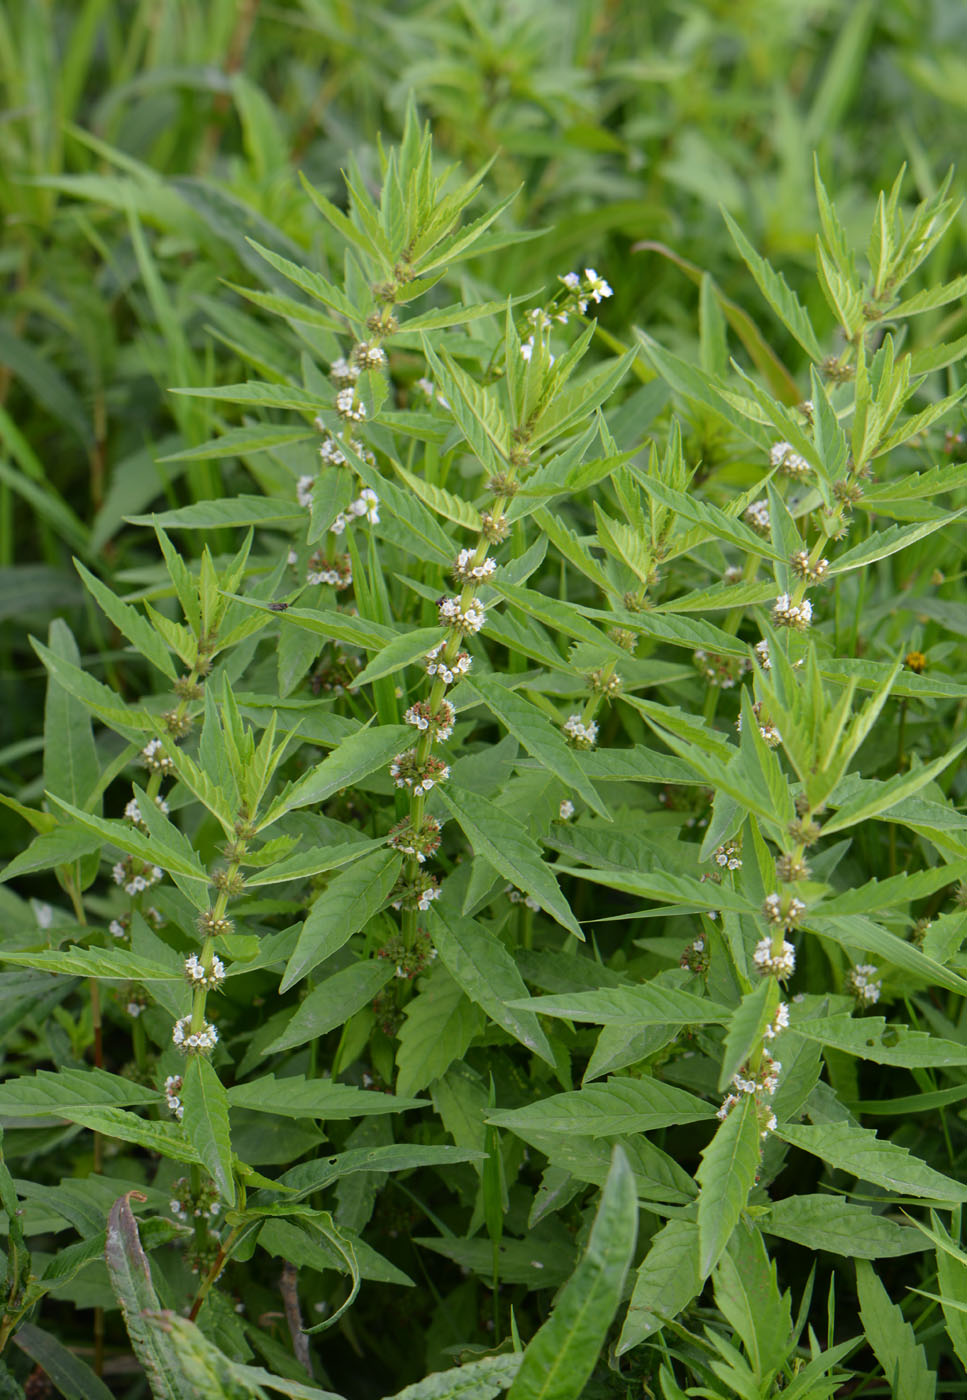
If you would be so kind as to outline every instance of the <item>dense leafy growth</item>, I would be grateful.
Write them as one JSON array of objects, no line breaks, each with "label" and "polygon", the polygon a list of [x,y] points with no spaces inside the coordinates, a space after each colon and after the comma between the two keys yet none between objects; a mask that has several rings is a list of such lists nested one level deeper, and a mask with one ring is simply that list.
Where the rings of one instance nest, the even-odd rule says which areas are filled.
[{"label": "dense leafy growth", "polygon": [[961,200],[941,142],[958,75],[944,42],[965,30],[957,5],[764,6],[438,5],[109,5],[47,2],[0,16],[0,51],[12,107],[0,131],[11,297],[0,331],[0,597],[9,725],[0,757],[3,1286],[0,1389],[5,1396],[249,1397],[561,1400],[629,1395],[821,1399],[858,1388],[907,1400],[962,1391],[967,1354],[963,1083],[967,1054],[964,522],[967,505]]}]

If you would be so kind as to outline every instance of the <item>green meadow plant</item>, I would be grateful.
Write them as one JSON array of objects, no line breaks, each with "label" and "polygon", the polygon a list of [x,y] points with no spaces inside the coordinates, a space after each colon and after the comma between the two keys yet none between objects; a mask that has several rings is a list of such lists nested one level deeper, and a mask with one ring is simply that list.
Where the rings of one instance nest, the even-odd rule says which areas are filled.
[{"label": "green meadow plant", "polygon": [[[932,1397],[967,1360],[967,1255],[963,1243],[967,858],[961,757],[967,688],[954,665],[967,474],[956,424],[967,343],[910,331],[964,297],[967,278],[932,281],[928,263],[959,217],[948,183],[911,210],[899,179],[877,202],[866,250],[855,249],[817,172],[816,290],[803,301],[726,215],[736,252],[768,307],[761,324],[701,277],[699,353],[684,357],[642,327],[627,346],[605,324],[618,269],[555,268],[541,284],[498,296],[473,269],[531,239],[502,218],[514,195],[487,202],[487,170],[442,169],[411,108],[399,148],[380,150],[379,184],[350,164],[343,208],[305,181],[307,209],[343,247],[322,273],[253,238],[250,282],[233,286],[258,328],[232,345],[248,380],[171,386],[182,401],[211,404],[218,435],[171,455],[178,467],[232,463],[247,488],[132,519],[157,542],[154,567],[121,596],[92,556],[76,568],[117,643],[111,685],[95,675],[63,620],[32,644],[47,676],[43,792],[0,796],[34,833],[3,871],[3,1202],[8,1234],[0,1338],[10,1396],[35,1362],[66,1395],[105,1396],[105,1359],[135,1353],[120,1394],[166,1397],[378,1395],[573,1400],[582,1395],[830,1398],[861,1378],[900,1397]],[[66,1303],[92,1310],[91,1356],[74,1351]],[[798,346],[791,368],[772,342]]]}]

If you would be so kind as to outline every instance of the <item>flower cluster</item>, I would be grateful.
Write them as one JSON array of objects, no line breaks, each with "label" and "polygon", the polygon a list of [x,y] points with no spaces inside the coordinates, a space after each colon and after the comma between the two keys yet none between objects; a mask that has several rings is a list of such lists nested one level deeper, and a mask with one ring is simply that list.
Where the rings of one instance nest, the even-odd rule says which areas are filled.
[{"label": "flower cluster", "polygon": [[710,963],[705,936],[701,934],[687,945],[679,960],[681,968],[696,974],[703,975],[708,971]]},{"label": "flower cluster", "polygon": [[733,1076],[732,1089],[726,1096],[716,1115],[719,1120],[724,1120],[734,1106],[746,1096],[755,1098],[760,1127],[760,1136],[764,1138],[777,1127],[777,1120],[768,1101],[775,1093],[778,1086],[782,1065],[763,1048],[759,1067],[755,1070],[745,1068]]},{"label": "flower cluster", "polygon": [[422,732],[428,732],[432,740],[443,742],[451,737],[457,713],[450,701],[444,699],[436,711],[432,711],[428,701],[417,701],[407,709],[404,715],[405,722],[415,727]]},{"label": "flower cluster", "polygon": [[771,517],[768,503],[764,498],[751,503],[746,509],[744,513],[745,520],[756,533],[767,536],[771,533]]},{"label": "flower cluster", "polygon": [[439,897],[440,891],[437,878],[422,871],[417,871],[413,879],[409,881],[405,876],[401,876],[394,889],[391,901],[393,909],[414,909],[424,912],[428,910],[432,901]]},{"label": "flower cluster", "polygon": [[613,295],[613,290],[606,280],[598,275],[594,268],[585,268],[583,277],[574,271],[558,278],[570,294],[564,303],[564,310],[575,309],[582,315],[586,312],[590,300],[597,304]]},{"label": "flower cluster", "polygon": [[810,874],[809,865],[799,856],[788,853],[783,853],[776,859],[776,878],[783,883],[793,883],[808,879]]},{"label": "flower cluster", "polygon": [[364,421],[367,415],[365,405],[357,398],[354,385],[348,385],[337,392],[335,403],[336,412],[345,419],[352,422]]},{"label": "flower cluster", "polygon": [[[146,832],[147,828],[143,820],[136,797],[132,797],[126,805],[124,811],[124,816],[140,829]],[[155,803],[161,813],[165,815],[169,813],[169,805],[160,794],[155,796]]]},{"label": "flower cluster", "polygon": [[755,965],[762,975],[771,975],[780,980],[784,980],[791,976],[795,969],[795,949],[793,944],[784,940],[779,951],[774,951],[772,938],[767,936],[760,940],[754,949],[753,958]]},{"label": "flower cluster", "polygon": [[871,964],[858,964],[851,969],[847,977],[847,989],[854,997],[859,1005],[874,1005],[880,998],[882,987],[882,981],[878,979],[878,967]]},{"label": "flower cluster", "polygon": [[790,558],[790,565],[796,575],[808,582],[814,583],[822,581],[827,575],[829,567],[829,561],[825,558],[821,558],[814,563],[810,562],[810,554],[805,550],[801,550],[794,553]]},{"label": "flower cluster", "polygon": [[569,741],[577,748],[588,749],[592,748],[597,740],[598,732],[598,724],[592,720],[585,723],[580,714],[571,714],[564,723],[563,729]]},{"label": "flower cluster", "polygon": [[810,470],[809,465],[801,455],[795,452],[791,445],[787,442],[778,442],[770,449],[770,465],[784,474],[794,478],[800,478],[808,474]]},{"label": "flower cluster", "polygon": [[732,871],[740,869],[743,863],[740,855],[741,845],[732,840],[717,847],[713,853],[712,858],[719,867]]},{"label": "flower cluster", "polygon": [[184,964],[184,971],[190,986],[208,989],[216,989],[226,977],[223,961],[215,954],[212,955],[210,964],[207,969],[194,952],[186,960]]},{"label": "flower cluster", "polygon": [[377,951],[376,957],[394,963],[394,976],[401,980],[412,980],[422,972],[437,958],[437,950],[433,947],[428,935],[421,931],[417,936],[412,948],[407,949],[401,938],[397,935]]},{"label": "flower cluster", "polygon": [[340,591],[352,585],[352,567],[349,554],[342,555],[330,560],[321,550],[317,550],[309,557],[306,581],[310,585],[326,584]]},{"label": "flower cluster", "polygon": [[389,843],[404,854],[414,856],[421,864],[435,854],[440,844],[440,823],[431,816],[426,816],[417,824],[409,817],[405,818],[391,829],[388,836]]},{"label": "flower cluster", "polygon": [[575,815],[575,807],[573,802],[569,799],[565,799],[560,802],[558,817],[562,821],[568,821]]},{"label": "flower cluster", "polygon": [[454,597],[445,597],[438,603],[438,612],[441,625],[450,627],[463,634],[476,634],[484,626],[486,618],[485,610],[479,602],[471,601],[464,607],[460,598]]},{"label": "flower cluster", "polygon": [[355,384],[361,374],[361,366],[349,362],[343,357],[339,357],[330,365],[330,375],[336,385],[342,387]]},{"label": "flower cluster", "polygon": [[451,685],[462,675],[466,674],[471,669],[472,659],[465,651],[460,651],[448,665],[443,656],[446,644],[442,641],[428,653],[426,659],[426,674],[432,677],[436,676],[447,686]]},{"label": "flower cluster", "polygon": [[538,912],[540,908],[539,902],[531,896],[525,893],[508,884],[505,888],[505,892],[510,902],[514,904],[522,904],[527,908],[534,912]]},{"label": "flower cluster", "polygon": [[479,563],[475,562],[476,552],[470,549],[461,549],[450,571],[455,579],[462,583],[476,583],[483,582],[491,578],[495,574],[497,566],[495,561],[490,557],[485,558]]},{"label": "flower cluster", "polygon": [[352,358],[354,366],[358,366],[360,370],[371,370],[380,368],[386,364],[386,355],[383,349],[377,344],[363,341],[355,345],[352,352]]},{"label": "flower cluster", "polygon": [[172,1196],[169,1202],[169,1208],[173,1216],[183,1223],[188,1223],[191,1219],[206,1217],[212,1220],[219,1215],[221,1208],[217,1188],[213,1182],[209,1180],[200,1185],[197,1195],[193,1193],[189,1179],[182,1177],[172,1183]]},{"label": "flower cluster", "polygon": [[772,620],[778,626],[788,627],[798,631],[804,631],[808,629],[812,620],[812,606],[808,599],[804,599],[799,603],[794,603],[788,593],[782,593],[776,600],[772,610]]},{"label": "flower cluster", "polygon": [[163,743],[158,737],[148,741],[142,749],[140,756],[146,767],[153,772],[170,773],[174,766],[173,760],[164,752]]},{"label": "flower cluster", "polygon": [[156,884],[163,878],[163,872],[157,865],[149,864],[130,854],[113,866],[112,875],[115,884],[122,886],[127,894],[133,897],[142,893]]},{"label": "flower cluster", "polygon": [[797,927],[806,907],[802,901],[795,897],[785,899],[777,892],[773,892],[766,896],[763,907],[763,912],[768,921],[775,927],[788,930]]},{"label": "flower cluster", "polygon": [[[782,741],[781,734],[771,720],[762,716],[762,703],[756,700],[752,707],[754,716],[759,720],[759,733],[769,747],[778,747]],[[738,732],[742,732],[742,715],[740,711],[735,723],[735,727]]]},{"label": "flower cluster", "polygon": [[711,655],[701,648],[693,652],[693,662],[708,685],[726,690],[733,688],[747,671],[751,669],[751,663],[748,658],[716,655]]},{"label": "flower cluster", "polygon": [[217,1029],[213,1024],[205,1022],[200,1031],[194,1033],[191,1029],[192,1015],[187,1015],[176,1021],[172,1031],[172,1042],[186,1053],[192,1051],[209,1051],[218,1043],[218,1034]]},{"label": "flower cluster", "polygon": [[436,783],[446,781],[450,775],[449,766],[442,760],[431,755],[421,763],[418,758],[417,749],[411,749],[395,756],[390,766],[390,774],[398,788],[405,788],[417,794],[429,792]]},{"label": "flower cluster", "polygon": [[164,1083],[164,1091],[167,1107],[174,1117],[180,1121],[183,1117],[184,1109],[180,1096],[183,1085],[182,1075],[168,1075]]}]

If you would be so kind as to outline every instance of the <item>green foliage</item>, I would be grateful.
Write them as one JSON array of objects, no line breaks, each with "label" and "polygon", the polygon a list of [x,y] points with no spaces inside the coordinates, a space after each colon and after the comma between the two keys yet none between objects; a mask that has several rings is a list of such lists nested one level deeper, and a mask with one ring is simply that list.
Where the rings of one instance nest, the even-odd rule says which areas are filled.
[{"label": "green foliage", "polygon": [[957,134],[956,7],[829,3],[821,8],[579,5],[180,6],[43,3],[0,17],[8,116],[0,131],[9,303],[0,322],[0,604],[7,724],[0,767],[3,1282],[0,1393],[28,1394],[36,1365],[64,1395],[99,1398],[135,1354],[131,1396],[588,1399],[614,1393],[826,1399],[847,1385],[931,1397],[967,1359],[962,1068],[967,1060],[964,534],[962,175],[933,176]]}]

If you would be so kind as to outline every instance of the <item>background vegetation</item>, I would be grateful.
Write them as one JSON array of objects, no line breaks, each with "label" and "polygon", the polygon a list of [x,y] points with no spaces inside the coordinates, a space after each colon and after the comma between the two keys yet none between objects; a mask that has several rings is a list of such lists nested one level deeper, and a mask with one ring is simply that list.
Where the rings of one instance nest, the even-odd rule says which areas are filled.
[{"label": "background vegetation", "polygon": [[[959,1250],[965,1152],[964,777],[963,313],[963,169],[944,179],[962,144],[967,16],[958,0],[724,4],[296,3],[15,3],[0,11],[3,308],[0,320],[0,814],[5,1210],[10,1214],[2,1337],[9,1395],[43,1394],[40,1368],[64,1395],[156,1394],[258,1394],[263,1363],[294,1396],[305,1380],[365,1400],[482,1356],[485,1369],[421,1392],[664,1395],[963,1394],[967,1263]],[[546,391],[524,480],[493,596],[447,758],[453,772],[436,909],[393,913],[385,845],[340,869],[332,850],[385,835],[410,809],[387,772],[420,689],[450,555],[477,542],[504,414]],[[275,834],[327,855],[234,902],[216,1054],[197,1071],[180,1129],[163,1101],[165,1078],[185,1070],[170,1029],[190,1004],[170,973],[197,946],[191,872],[213,869],[239,815],[314,772],[327,752],[348,760]],[[467,181],[463,226],[494,214],[464,257],[436,231],[442,281],[376,331],[347,315],[388,272],[368,207],[393,171],[420,171],[419,120],[432,130],[434,176]],[[797,798],[799,818],[832,822],[794,893],[807,905],[783,1059],[792,1088],[759,1164],[758,1120],[714,1117],[734,1074],[761,1060],[779,988],[748,961],[764,930],[784,840]],[[353,594],[303,582],[343,500],[344,477],[321,477],[306,515],[297,482],[318,469],[316,413],[335,440],[333,363],[366,335],[390,354],[359,386],[369,416],[342,476],[380,494],[379,521],[350,530]],[[214,1353],[182,1321],[230,1229],[169,1204],[285,1200],[267,1184],[294,1171],[311,1217],[255,1225],[195,1316]],[[823,544],[833,569],[808,634],[769,630],[776,593],[796,594],[788,554]],[[178,739],[164,713],[195,718],[181,751],[215,779],[216,794],[174,760],[170,823],[146,816],[162,776],[137,765],[137,749]],[[165,883],[128,900],[110,872],[142,839],[123,815],[134,781]],[[563,275],[590,268],[614,291],[548,334],[525,320],[528,308],[561,309]],[[592,1296],[596,1321],[564,1380],[548,1369],[576,1300]],[[427,235],[445,192],[403,183],[413,230]],[[262,737],[290,740],[260,791],[243,724]],[[809,459],[811,492],[769,460],[780,438]],[[562,742],[571,710],[600,725],[595,751]],[[352,1088],[354,1100],[284,1097],[283,1081]],[[768,676],[752,659],[762,635],[799,670]],[[520,880],[508,874],[510,812],[528,837]],[[297,1324],[331,1321],[362,1273],[359,1297],[307,1349]],[[744,863],[715,883],[714,850],[733,841]],[[139,1340],[130,1319],[160,1306],[175,1314]],[[142,1294],[134,1204],[157,1295]],[[868,964],[882,1000],[874,1011],[850,969]],[[600,318],[579,366],[566,358],[593,312]],[[361,765],[342,747],[376,716]],[[382,228],[392,246],[401,217],[384,194]],[[727,567],[743,575],[726,606],[715,592]],[[171,692],[178,657],[197,691]],[[756,748],[754,717],[783,744]],[[320,957],[294,957],[309,925]],[[616,662],[612,624],[634,634]],[[852,378],[868,351],[870,386]]]}]

